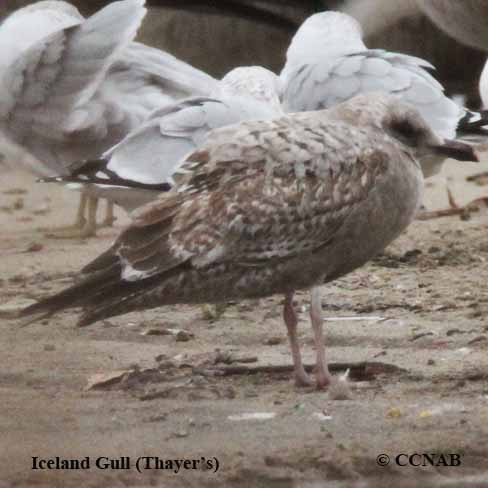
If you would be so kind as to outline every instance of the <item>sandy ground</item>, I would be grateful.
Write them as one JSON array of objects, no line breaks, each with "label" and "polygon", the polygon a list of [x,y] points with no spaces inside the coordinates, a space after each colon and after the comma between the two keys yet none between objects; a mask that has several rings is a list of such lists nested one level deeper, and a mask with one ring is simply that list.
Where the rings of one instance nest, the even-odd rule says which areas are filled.
[{"label": "sandy ground", "polygon": [[[76,206],[76,195],[59,187],[34,184],[31,175],[2,171],[0,186],[0,387],[0,487],[244,487],[387,487],[488,486],[488,300],[486,280],[488,273],[487,215],[479,214],[465,221],[455,217],[415,223],[383,255],[369,265],[323,289],[325,317],[347,319],[327,321],[328,352],[331,363],[382,362],[383,366],[353,369],[350,400],[337,400],[327,392],[294,388],[288,372],[210,376],[209,368],[230,368],[224,363],[248,359],[249,363],[232,363],[250,368],[291,364],[281,315],[281,297],[230,305],[219,320],[206,319],[199,307],[179,306],[124,316],[83,329],[75,327],[76,313],[65,313],[53,319],[23,328],[6,314],[6,308],[50,294],[71,283],[79,268],[109,245],[127,218],[121,215],[115,228],[101,230],[97,239],[65,241],[45,237],[38,227],[69,223]],[[151,469],[138,472],[134,464],[140,456],[157,456],[162,459],[219,460],[219,470]],[[488,188],[466,183],[464,176],[474,169],[469,163],[464,169],[450,164],[445,173],[460,204],[488,192]],[[460,454],[461,466],[398,466],[393,459],[403,453]],[[32,470],[32,458],[90,459],[90,470]],[[300,335],[307,364],[313,361],[314,351],[307,313],[308,297],[305,293],[296,295],[301,321]],[[445,205],[445,178],[440,178],[429,187],[426,203],[430,209]],[[101,469],[94,466],[98,457],[118,458],[128,455],[131,469]],[[114,373],[113,382],[87,389],[96,374],[109,375]],[[393,460],[387,467],[380,467],[375,459],[384,452]],[[168,329],[184,330],[178,335],[143,335]],[[247,419],[242,414],[260,414]]]}]

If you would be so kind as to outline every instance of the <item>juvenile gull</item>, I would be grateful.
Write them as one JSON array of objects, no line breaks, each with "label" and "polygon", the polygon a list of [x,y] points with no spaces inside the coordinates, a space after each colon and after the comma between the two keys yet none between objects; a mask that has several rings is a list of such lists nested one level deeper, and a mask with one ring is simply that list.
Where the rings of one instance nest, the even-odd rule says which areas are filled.
[{"label": "juvenile gull", "polygon": [[76,164],[69,176],[48,178],[42,181],[65,181],[79,183],[84,186],[90,185],[90,193],[103,197],[121,206],[128,212],[156,198],[160,192],[170,190],[172,183],[172,173],[181,159],[202,144],[211,130],[242,121],[255,119],[262,120],[273,118],[283,114],[280,101],[281,89],[281,79],[266,68],[256,67],[237,67],[224,77],[215,88],[210,97],[194,97],[170,104],[153,112],[141,126],[133,131],[119,143],[104,154],[102,159]]},{"label": "juvenile gull", "polygon": [[281,75],[284,85],[284,110],[292,112],[323,109],[331,107],[358,94],[379,91],[391,94],[415,106],[434,131],[444,138],[453,138],[458,134],[474,132],[479,133],[480,127],[488,122],[487,114],[479,114],[460,107],[445,95],[442,85],[425,70],[434,68],[431,64],[424,60],[413,56],[376,49],[368,49],[363,42],[361,28],[357,21],[348,15],[337,12],[323,12],[311,16],[304,22],[295,35],[288,49],[286,63]]},{"label": "juvenile gull", "polygon": [[310,314],[317,354],[316,380],[319,387],[326,387],[331,380],[326,361],[322,325],[322,309],[318,286],[352,271],[368,261],[399,235],[412,220],[422,199],[423,177],[420,162],[426,154],[446,153],[461,160],[476,160],[473,150],[469,145],[443,140],[432,131],[415,109],[390,96],[372,94],[347,101],[330,116],[328,111],[293,114],[266,121],[249,121],[213,131],[202,146],[184,159],[173,176],[175,188],[169,195],[138,210],[132,224],[122,232],[112,247],[85,268],[86,277],[77,284],[24,310],[22,316],[46,317],[64,309],[83,307],[79,325],[84,326],[105,318],[168,304],[220,302],[226,300],[264,297],[275,294],[285,295],[283,318],[288,329],[297,385],[311,384],[302,364],[297,335],[297,318],[292,301],[295,290],[311,289]]},{"label": "juvenile gull", "polygon": [[[0,106],[0,130],[8,140],[24,148],[39,164],[31,164],[26,168],[39,176],[66,175],[70,164],[75,161],[98,158],[140,124],[153,110],[182,97],[193,95],[207,95],[215,88],[216,80],[163,52],[133,41],[146,11],[143,0],[127,0],[112,3],[86,20],[68,3],[57,1],[38,2],[14,12],[0,26],[0,75],[1,79]],[[77,225],[82,228],[81,235],[92,235],[95,231],[96,200],[90,199],[88,221],[83,228],[84,208],[79,209]],[[84,186],[83,203],[89,194]]]}]

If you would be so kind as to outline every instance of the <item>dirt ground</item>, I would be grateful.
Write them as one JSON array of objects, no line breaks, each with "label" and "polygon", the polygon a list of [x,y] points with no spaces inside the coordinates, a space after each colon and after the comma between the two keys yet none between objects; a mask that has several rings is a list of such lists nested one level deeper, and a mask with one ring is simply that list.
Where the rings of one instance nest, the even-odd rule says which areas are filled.
[{"label": "dirt ground", "polygon": [[[7,311],[58,290],[73,281],[80,267],[108,247],[127,218],[120,213],[116,228],[102,229],[96,239],[65,241],[45,237],[38,227],[71,222],[78,197],[61,187],[35,184],[32,176],[2,169],[0,185],[0,420],[0,487],[238,487],[295,488],[336,487],[488,487],[488,294],[488,217],[482,212],[465,221],[457,217],[415,222],[380,258],[354,273],[323,288],[328,352],[331,363],[352,363],[350,399],[339,400],[327,392],[295,388],[287,371],[229,375],[235,365],[238,370],[291,364],[285,329],[281,321],[281,296],[255,302],[230,304],[218,321],[205,316],[199,307],[177,306],[123,316],[83,329],[75,327],[76,313],[67,313],[22,329]],[[488,188],[465,182],[466,173],[488,168],[488,164],[461,168],[453,163],[444,172],[460,205],[477,196],[488,195]],[[140,456],[157,456],[161,459],[210,460],[217,469],[137,470],[135,464]],[[461,466],[398,466],[394,459],[398,454],[460,454]],[[90,470],[32,470],[33,456],[41,458],[90,459]],[[300,292],[296,298],[300,314],[300,335],[306,362],[312,364],[314,353],[307,312],[308,295]],[[430,210],[446,205],[445,176],[430,184],[425,203]],[[101,469],[95,465],[98,457],[117,459],[128,455],[131,469]],[[387,467],[378,466],[377,457],[385,452],[393,460]]]}]

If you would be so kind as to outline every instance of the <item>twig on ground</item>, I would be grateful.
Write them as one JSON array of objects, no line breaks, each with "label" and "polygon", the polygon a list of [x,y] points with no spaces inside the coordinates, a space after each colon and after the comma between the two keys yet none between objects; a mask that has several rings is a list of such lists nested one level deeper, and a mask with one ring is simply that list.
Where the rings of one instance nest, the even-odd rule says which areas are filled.
[{"label": "twig on ground", "polygon": [[[351,379],[357,381],[365,381],[370,380],[380,374],[395,374],[408,372],[406,370],[397,366],[391,364],[380,362],[360,362],[356,363],[333,363],[329,364],[329,370],[333,373],[343,372],[349,369]],[[264,365],[251,367],[245,366],[228,366],[216,368],[201,368],[197,367],[193,369],[193,373],[205,376],[223,376],[246,375],[251,375],[263,373],[274,374],[279,374],[290,373],[294,370],[292,365]],[[312,372],[315,366],[313,365],[304,365],[306,372]]]},{"label": "twig on ground", "polygon": [[[434,211],[429,211],[419,212],[416,216],[416,220],[426,221],[443,217],[455,216],[458,215],[462,218],[468,218],[472,213],[476,213],[488,207],[488,197],[483,197],[474,200],[463,207],[452,207],[447,209],[443,209]],[[456,204],[453,200],[449,203],[456,205]]]}]

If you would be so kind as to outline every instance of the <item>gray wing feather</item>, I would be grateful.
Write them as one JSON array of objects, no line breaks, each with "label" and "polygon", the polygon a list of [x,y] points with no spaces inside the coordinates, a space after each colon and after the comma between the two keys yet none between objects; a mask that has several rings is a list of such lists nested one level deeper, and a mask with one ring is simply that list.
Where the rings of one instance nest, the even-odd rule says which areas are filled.
[{"label": "gray wing feather", "polygon": [[444,137],[454,137],[458,122],[463,112],[457,105],[444,95],[443,86],[424,69],[433,67],[428,62],[412,56],[378,50],[367,50],[365,51],[316,64],[298,67],[286,76],[285,82],[284,106],[286,110],[291,112],[315,110],[328,108],[362,93],[378,91],[395,94],[416,106],[437,132]]},{"label": "gray wing feather", "polygon": [[111,4],[86,20],[75,18],[67,28],[65,23],[56,30],[21,52],[3,72],[3,86],[8,95],[1,94],[0,109],[0,125],[11,139],[23,146],[42,162],[45,168],[38,168],[37,174],[64,173],[66,165],[77,159],[86,159],[102,152],[121,138],[120,133],[106,140],[110,119],[123,118],[117,112],[117,104],[103,101],[100,97],[100,86],[106,82],[107,73],[120,52],[131,42],[146,12],[143,0],[127,0]]},{"label": "gray wing feather", "polygon": [[126,65],[131,68],[151,76],[153,83],[164,89],[165,93],[175,98],[179,98],[191,96],[210,96],[216,88],[218,81],[204,72],[176,58],[167,52],[134,42],[125,50],[119,62]]},{"label": "gray wing feather", "polygon": [[223,97],[222,99],[196,98],[188,99],[154,111],[145,123],[104,155],[110,159],[107,168],[121,178],[141,183],[160,184],[171,180],[172,175],[181,160],[203,143],[211,130],[252,118],[269,118],[277,114],[264,104],[239,97]]},{"label": "gray wing feather", "polygon": [[61,138],[66,124],[72,131],[74,122],[67,120],[66,115],[72,113],[73,108],[87,102],[93,95],[102,81],[114,58],[133,38],[145,13],[142,0],[131,0],[112,4],[79,25],[65,29],[50,35],[40,43],[27,50],[6,73],[5,82],[10,89],[13,100],[7,110],[2,110],[2,116],[7,118],[18,128],[21,124],[29,130],[43,134],[48,130],[58,131],[57,139]]}]

